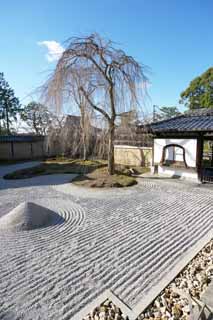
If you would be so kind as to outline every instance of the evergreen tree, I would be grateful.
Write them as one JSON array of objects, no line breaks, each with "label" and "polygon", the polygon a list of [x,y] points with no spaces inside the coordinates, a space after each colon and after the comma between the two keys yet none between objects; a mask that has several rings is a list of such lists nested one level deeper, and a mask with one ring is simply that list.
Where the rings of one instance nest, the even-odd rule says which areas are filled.
[{"label": "evergreen tree", "polygon": [[45,135],[52,120],[52,115],[49,111],[47,107],[40,103],[33,101],[24,107],[21,113],[21,119],[26,122],[29,127],[32,131],[38,135]]},{"label": "evergreen tree", "polygon": [[181,115],[181,113],[176,106],[166,107],[168,106],[164,106],[159,108],[159,112],[155,114],[155,120],[160,121],[160,120],[164,120],[168,119]]},{"label": "evergreen tree", "polygon": [[213,68],[211,67],[201,75],[192,80],[186,90],[181,93],[181,98],[180,103],[182,103],[190,109],[207,108],[213,108]]},{"label": "evergreen tree", "polygon": [[13,121],[17,121],[17,115],[21,110],[21,106],[17,97],[15,97],[14,90],[10,87],[8,83],[4,78],[4,74],[0,72],[0,134],[6,134],[4,133],[10,134],[11,132],[11,125]]}]

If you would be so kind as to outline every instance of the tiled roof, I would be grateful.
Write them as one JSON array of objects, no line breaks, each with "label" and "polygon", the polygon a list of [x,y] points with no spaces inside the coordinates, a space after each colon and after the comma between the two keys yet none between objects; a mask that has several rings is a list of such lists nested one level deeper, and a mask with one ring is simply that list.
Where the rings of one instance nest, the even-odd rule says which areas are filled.
[{"label": "tiled roof", "polygon": [[183,115],[166,120],[161,121],[153,123],[149,125],[149,130],[153,132],[153,133],[164,132],[207,132],[212,131],[213,133],[213,109],[200,109],[198,110],[190,111],[183,114]]}]

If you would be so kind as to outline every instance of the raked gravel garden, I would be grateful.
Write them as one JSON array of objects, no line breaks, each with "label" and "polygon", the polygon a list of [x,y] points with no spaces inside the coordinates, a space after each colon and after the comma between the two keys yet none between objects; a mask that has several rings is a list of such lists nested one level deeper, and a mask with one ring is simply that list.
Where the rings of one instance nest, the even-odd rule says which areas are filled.
[{"label": "raked gravel garden", "polygon": [[[213,220],[213,188],[175,180],[138,178],[138,184],[129,188],[97,190],[73,185],[70,181],[76,176],[71,174],[46,175],[22,180],[3,180],[3,175],[18,168],[33,165],[30,163],[0,167],[0,216],[4,216],[22,203],[30,202],[54,212],[60,217],[57,222],[36,228],[22,228],[18,230],[12,230],[9,223],[0,229],[0,319],[23,320],[52,319],[68,320],[74,318],[83,310],[107,290],[111,290],[115,296],[137,316],[142,312],[144,307],[158,295],[157,302],[137,319],[152,318],[176,319],[188,316],[188,305],[178,301],[172,303],[169,290],[161,292],[181,269],[211,240]],[[189,286],[196,296],[196,291],[203,290],[211,279],[212,254],[211,249],[206,262],[201,262],[203,268],[196,279],[191,279],[190,272],[185,269],[186,278],[190,278],[187,284],[183,278],[176,280],[178,287]],[[106,300],[104,306],[94,308],[89,315],[85,313],[85,319],[127,319],[113,302]],[[164,304],[167,298],[171,304],[168,311]],[[180,303],[185,304],[180,311],[177,307]],[[193,281],[198,285],[193,288]],[[208,271],[203,267],[206,263]]]}]

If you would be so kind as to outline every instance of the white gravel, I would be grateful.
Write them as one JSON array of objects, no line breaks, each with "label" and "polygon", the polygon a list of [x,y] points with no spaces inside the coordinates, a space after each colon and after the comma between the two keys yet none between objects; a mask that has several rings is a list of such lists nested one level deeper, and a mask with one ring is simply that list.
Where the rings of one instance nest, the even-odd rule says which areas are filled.
[{"label": "white gravel", "polygon": [[[105,290],[110,288],[121,299],[132,308],[140,302],[178,262],[185,258],[186,252],[206,235],[212,231],[213,211],[213,189],[174,181],[141,179],[140,185],[123,190],[111,190],[93,191],[72,186],[68,182],[73,175],[53,175],[13,181],[0,179],[0,215],[4,215],[24,201],[30,201],[47,207],[59,213],[64,219],[63,223],[46,228],[26,231],[19,233],[0,233],[0,319],[43,319],[54,319],[67,320]],[[0,167],[1,172],[7,173],[9,169]]]}]

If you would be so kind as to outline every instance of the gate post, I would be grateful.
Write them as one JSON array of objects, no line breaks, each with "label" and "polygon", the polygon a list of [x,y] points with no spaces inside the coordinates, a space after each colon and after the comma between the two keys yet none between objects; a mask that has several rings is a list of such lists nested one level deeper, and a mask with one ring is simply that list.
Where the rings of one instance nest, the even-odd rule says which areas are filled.
[{"label": "gate post", "polygon": [[202,166],[203,150],[203,137],[201,134],[197,139],[197,149],[196,160],[196,164],[198,176],[199,181],[201,181],[201,183],[203,179],[202,172]]}]

